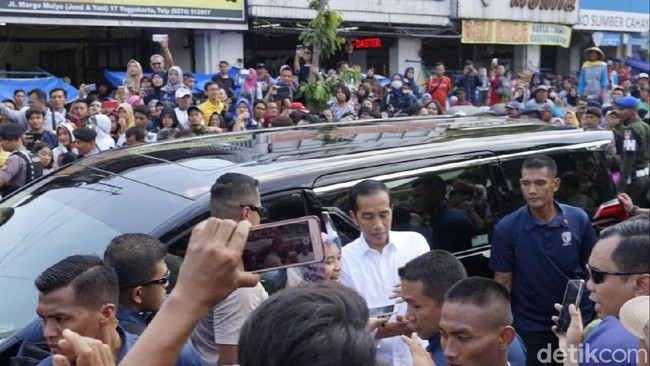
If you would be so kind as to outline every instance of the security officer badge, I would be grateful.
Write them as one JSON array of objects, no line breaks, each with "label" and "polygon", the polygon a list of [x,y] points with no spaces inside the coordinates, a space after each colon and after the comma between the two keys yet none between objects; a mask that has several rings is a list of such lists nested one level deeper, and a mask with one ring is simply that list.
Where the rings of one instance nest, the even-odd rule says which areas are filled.
[{"label": "security officer badge", "polygon": [[570,231],[565,231],[567,232],[563,232],[561,236],[563,244],[563,246],[568,246],[572,245],[572,236]]}]

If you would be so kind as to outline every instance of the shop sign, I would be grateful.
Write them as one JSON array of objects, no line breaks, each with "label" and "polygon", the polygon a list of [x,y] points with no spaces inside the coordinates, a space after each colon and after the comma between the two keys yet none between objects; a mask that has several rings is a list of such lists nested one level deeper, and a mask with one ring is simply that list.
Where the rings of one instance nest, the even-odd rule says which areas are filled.
[{"label": "shop sign", "polygon": [[34,16],[41,16],[59,18],[111,19],[138,19],[157,22],[164,21],[174,22],[187,21],[215,22],[224,21],[245,21],[245,5],[243,1],[185,0],[181,1],[175,0],[158,0],[154,2],[150,0],[64,0],[44,1],[22,0],[0,0],[0,14],[11,13],[15,15]]},{"label": "shop sign", "polygon": [[452,7],[452,17],[463,19],[498,20],[513,21],[526,20],[532,22],[573,25],[578,22],[578,0],[454,0],[455,4]]},{"label": "shop sign", "polygon": [[650,14],[646,13],[621,12],[597,10],[580,10],[579,23],[573,29],[586,30],[610,31],[627,32],[647,32],[650,28]]},{"label": "shop sign", "polygon": [[371,49],[380,48],[382,47],[382,43],[380,38],[367,38],[363,39],[358,39],[353,42],[353,45],[355,49]]},{"label": "shop sign", "polygon": [[566,48],[570,47],[571,35],[572,31],[570,27],[561,25],[516,22],[475,20],[462,20],[462,43],[479,44],[499,44],[522,45],[543,45],[560,46]]}]

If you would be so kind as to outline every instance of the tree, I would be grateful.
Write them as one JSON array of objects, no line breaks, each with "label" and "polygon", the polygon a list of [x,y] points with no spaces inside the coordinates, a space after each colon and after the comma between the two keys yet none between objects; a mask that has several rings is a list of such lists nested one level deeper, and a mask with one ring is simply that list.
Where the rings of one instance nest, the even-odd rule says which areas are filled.
[{"label": "tree", "polygon": [[[343,23],[343,19],[338,12],[330,10],[328,4],[328,0],[309,0],[309,8],[317,11],[316,17],[309,22],[307,26],[299,25],[303,30],[298,38],[303,45],[311,46],[313,50],[312,59],[312,66],[318,69],[320,62],[320,57],[328,58],[335,54],[346,42],[345,38],[338,35],[339,26]],[[328,101],[336,82],[333,80],[324,80],[311,75],[309,80],[304,81],[300,86],[300,91],[298,96],[304,96],[308,104],[317,109],[320,110],[327,106]]]}]

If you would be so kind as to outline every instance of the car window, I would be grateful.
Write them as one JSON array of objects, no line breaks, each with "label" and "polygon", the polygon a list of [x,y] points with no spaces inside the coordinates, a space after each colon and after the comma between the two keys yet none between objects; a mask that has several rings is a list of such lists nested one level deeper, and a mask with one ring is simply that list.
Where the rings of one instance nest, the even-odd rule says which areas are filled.
[{"label": "car window", "polygon": [[[615,197],[615,189],[608,164],[612,164],[604,151],[581,151],[579,152],[566,152],[550,155],[555,161],[558,167],[558,176],[560,180],[560,189],[556,192],[555,197],[559,202],[582,208],[591,218],[599,205]],[[526,204],[519,186],[521,170],[525,157],[502,162],[504,183],[502,187],[505,193],[504,206],[505,215]]]}]

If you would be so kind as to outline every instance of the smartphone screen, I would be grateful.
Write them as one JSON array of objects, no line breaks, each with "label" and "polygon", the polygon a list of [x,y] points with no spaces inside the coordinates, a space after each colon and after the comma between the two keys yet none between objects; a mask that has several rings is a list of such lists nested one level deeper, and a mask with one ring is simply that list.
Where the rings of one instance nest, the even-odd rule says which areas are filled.
[{"label": "smartphone screen", "polygon": [[255,227],[250,230],[248,240],[242,255],[242,260],[245,270],[256,273],[322,262],[324,258],[324,251],[319,220],[314,215],[302,218],[280,221]]},{"label": "smartphone screen", "polygon": [[392,314],[396,311],[396,307],[395,303],[390,305],[380,307],[372,308],[369,309],[369,317],[372,318],[376,317],[387,316]]},{"label": "smartphone screen", "polygon": [[585,282],[585,281],[580,279],[578,280],[569,280],[565,291],[564,298],[562,304],[562,311],[560,312],[559,319],[557,327],[557,332],[564,333],[566,332],[570,324],[571,318],[569,311],[569,305],[574,304],[577,308],[580,303]]},{"label": "smartphone screen", "polygon": [[278,86],[277,92],[273,97],[274,102],[275,101],[281,101],[285,99],[289,98],[290,92],[290,91],[289,87],[283,86],[279,87]]}]

